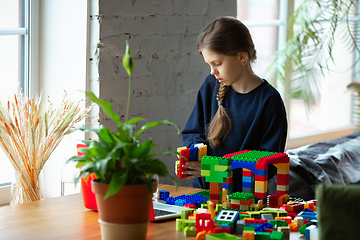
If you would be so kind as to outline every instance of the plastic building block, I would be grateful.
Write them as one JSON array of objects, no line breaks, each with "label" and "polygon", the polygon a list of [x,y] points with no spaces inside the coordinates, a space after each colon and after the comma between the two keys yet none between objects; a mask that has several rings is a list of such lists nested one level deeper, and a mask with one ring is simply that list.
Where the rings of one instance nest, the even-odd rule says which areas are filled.
[{"label": "plastic building block", "polygon": [[213,234],[207,234],[206,236],[206,240],[241,240],[241,237],[240,237],[226,233],[217,233]]},{"label": "plastic building block", "polygon": [[285,240],[289,240],[290,238],[290,230],[289,226],[285,226],[281,227],[278,227],[278,231],[281,232],[283,232],[284,236],[284,238]]},{"label": "plastic building block", "polygon": [[184,228],[183,232],[186,237],[195,237],[196,235],[196,228],[193,226],[188,226]]},{"label": "plastic building block", "polygon": [[217,221],[222,222],[226,222],[232,224],[237,220],[239,213],[237,211],[225,210],[221,210],[219,214],[217,215],[216,220]]},{"label": "plastic building block", "polygon": [[317,219],[317,213],[311,212],[307,212],[303,211],[298,214],[299,217],[303,217],[303,219],[308,219],[309,221],[315,219]]},{"label": "plastic building block", "polygon": [[268,220],[274,220],[274,218],[272,214],[268,213],[265,213],[261,214],[261,219],[262,219],[270,221]]},{"label": "plastic building block", "polygon": [[270,239],[273,240],[284,240],[284,233],[282,232],[277,231],[273,231],[270,236]]},{"label": "plastic building block", "polygon": [[255,237],[256,240],[270,240],[271,233],[267,232],[256,232]]},{"label": "plastic building block", "polygon": [[190,220],[177,218],[176,221],[176,230],[182,231],[186,228],[184,227],[191,227],[191,226],[195,227],[195,222],[194,220]]},{"label": "plastic building block", "polygon": [[163,201],[167,201],[166,200],[169,196],[170,195],[169,191],[161,190],[159,192],[159,200]]},{"label": "plastic building block", "polygon": [[255,238],[255,231],[244,230],[243,233],[243,238],[241,239],[246,240],[254,240]]},{"label": "plastic building block", "polygon": [[188,219],[188,217],[196,210],[194,209],[191,208],[183,210],[181,212],[181,219]]},{"label": "plastic building block", "polygon": [[213,230],[214,224],[213,220],[211,220],[211,214],[201,213],[203,214],[197,214],[196,217],[196,221],[195,226],[197,234],[198,233],[204,230],[209,231]]},{"label": "plastic building block", "polygon": [[193,194],[191,195],[182,195],[174,197],[171,197],[171,196],[166,199],[166,204],[175,205],[177,200],[179,205],[181,201],[182,203],[181,207],[182,206],[186,204],[193,204],[197,207],[200,207],[201,203],[205,203],[208,199],[209,200],[208,198],[202,195],[197,194]]}]

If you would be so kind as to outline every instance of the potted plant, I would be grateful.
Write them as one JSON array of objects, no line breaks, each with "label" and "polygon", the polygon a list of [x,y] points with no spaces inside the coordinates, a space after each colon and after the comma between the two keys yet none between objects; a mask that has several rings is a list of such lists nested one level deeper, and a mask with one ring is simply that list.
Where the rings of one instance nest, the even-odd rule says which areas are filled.
[{"label": "potted plant", "polygon": [[[154,153],[150,151],[156,146],[150,138],[145,141],[140,140],[140,135],[149,128],[163,124],[175,126],[178,131],[178,127],[169,120],[165,120],[157,122],[146,122],[144,118],[135,118],[128,120],[131,94],[131,74],[134,67],[134,63],[129,50],[128,42],[126,40],[126,51],[123,60],[123,65],[129,76],[129,88],[127,108],[125,122],[121,124],[119,115],[112,110],[110,103],[98,98],[90,91],[85,94],[95,103],[99,105],[104,114],[113,119],[117,126],[117,132],[113,132],[102,125],[97,129],[89,128],[85,126],[79,128],[85,132],[91,131],[97,134],[99,140],[83,140],[87,147],[78,150],[84,154],[81,156],[75,156],[69,159],[68,162],[77,162],[77,167],[81,168],[80,173],[75,180],[77,182],[82,177],[92,173],[95,173],[97,179],[92,181],[92,189],[96,196],[96,198],[102,235],[102,239],[145,239],[148,224],[151,205],[152,195],[156,188],[156,182],[151,178],[156,174],[163,177],[168,176],[172,178],[177,186],[177,180],[171,176],[165,164],[155,157],[162,155],[176,155],[176,152],[160,152]],[[145,124],[137,130],[136,124],[144,120]],[[113,235],[104,230],[116,229]]]}]

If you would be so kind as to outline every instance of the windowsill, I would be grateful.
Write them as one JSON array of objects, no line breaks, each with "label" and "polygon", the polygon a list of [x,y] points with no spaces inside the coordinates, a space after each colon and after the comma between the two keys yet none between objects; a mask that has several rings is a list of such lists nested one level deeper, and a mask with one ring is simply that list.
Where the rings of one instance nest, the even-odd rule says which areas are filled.
[{"label": "windowsill", "polygon": [[10,200],[10,192],[11,186],[9,185],[5,185],[7,186],[1,186],[0,189],[0,206],[7,204],[9,204]]},{"label": "windowsill", "polygon": [[285,149],[292,149],[297,148],[302,146],[316,143],[321,142],[340,137],[345,136],[352,133],[357,128],[354,126],[349,126],[347,127],[342,128],[338,129],[335,129],[331,131],[315,132],[311,134],[303,135],[290,136],[287,142]]}]

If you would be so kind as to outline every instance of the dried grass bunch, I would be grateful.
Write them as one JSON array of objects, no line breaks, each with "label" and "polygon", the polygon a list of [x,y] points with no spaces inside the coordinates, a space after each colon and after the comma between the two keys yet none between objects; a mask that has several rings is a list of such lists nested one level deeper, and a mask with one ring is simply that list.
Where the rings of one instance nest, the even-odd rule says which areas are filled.
[{"label": "dried grass bunch", "polygon": [[11,205],[40,200],[39,179],[39,175],[45,163],[64,137],[66,135],[76,130],[75,125],[83,119],[90,111],[90,106],[84,110],[80,109],[82,101],[74,102],[70,101],[66,91],[59,106],[55,109],[49,99],[47,107],[42,108],[42,104],[41,95],[37,100],[27,98],[20,94],[14,94],[13,98],[6,101],[0,101],[0,145],[8,157],[15,170],[16,186]]}]

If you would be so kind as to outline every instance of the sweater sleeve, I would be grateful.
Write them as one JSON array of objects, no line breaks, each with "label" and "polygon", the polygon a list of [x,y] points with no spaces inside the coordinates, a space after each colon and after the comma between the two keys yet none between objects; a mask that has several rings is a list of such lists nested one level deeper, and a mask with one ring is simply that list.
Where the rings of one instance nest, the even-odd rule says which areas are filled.
[{"label": "sweater sleeve", "polygon": [[208,76],[200,88],[197,95],[196,103],[190,116],[182,132],[182,136],[183,142],[185,147],[191,147],[195,144],[200,143],[206,143],[206,127],[207,123],[211,118],[211,114],[212,104],[211,97],[213,90],[213,82],[210,75]]},{"label": "sweater sleeve", "polygon": [[281,104],[277,110],[272,112],[265,115],[264,125],[262,127],[262,137],[259,143],[260,150],[266,151],[277,152],[284,152],[287,135],[287,121],[286,112],[281,99],[280,99]]}]

